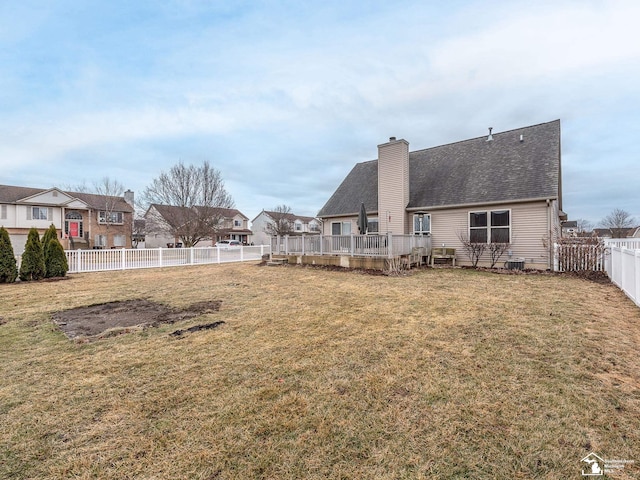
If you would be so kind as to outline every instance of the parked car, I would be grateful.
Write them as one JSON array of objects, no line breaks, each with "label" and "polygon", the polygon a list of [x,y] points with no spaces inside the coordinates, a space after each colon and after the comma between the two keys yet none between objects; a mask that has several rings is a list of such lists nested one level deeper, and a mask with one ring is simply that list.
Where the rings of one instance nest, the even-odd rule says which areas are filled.
[{"label": "parked car", "polygon": [[239,241],[235,240],[222,240],[217,242],[216,241],[215,247],[226,250],[229,249],[234,249],[239,248],[241,247],[241,243]]}]

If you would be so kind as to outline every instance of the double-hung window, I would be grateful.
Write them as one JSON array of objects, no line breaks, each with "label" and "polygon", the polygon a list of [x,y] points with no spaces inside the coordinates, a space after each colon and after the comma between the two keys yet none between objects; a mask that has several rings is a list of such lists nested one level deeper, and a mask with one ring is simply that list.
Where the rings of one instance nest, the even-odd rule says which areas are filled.
[{"label": "double-hung window", "polygon": [[492,211],[478,211],[469,213],[469,238],[471,243],[510,243],[511,239],[511,214],[510,210],[494,210]]},{"label": "double-hung window", "polygon": [[416,213],[413,217],[413,233],[416,235],[423,235],[431,233],[431,221],[430,214],[424,213]]},{"label": "double-hung window", "polygon": [[108,223],[111,224],[123,224],[123,212],[115,212],[99,211],[99,223],[102,224]]},{"label": "double-hung window", "polygon": [[331,223],[332,235],[350,235],[351,233],[351,223],[352,222],[349,221],[345,222],[333,222]]},{"label": "double-hung window", "polygon": [[50,220],[49,215],[49,208],[41,207],[31,207],[31,212],[30,210],[31,216],[27,219],[38,220]]}]

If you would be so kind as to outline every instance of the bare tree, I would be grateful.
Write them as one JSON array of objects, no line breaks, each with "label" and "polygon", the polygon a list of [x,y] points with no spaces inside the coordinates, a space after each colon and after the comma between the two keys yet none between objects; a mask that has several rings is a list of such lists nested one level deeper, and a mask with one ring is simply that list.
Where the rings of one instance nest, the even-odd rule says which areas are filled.
[{"label": "bare tree", "polygon": [[[96,197],[97,201],[95,206],[98,207],[98,223],[104,227],[103,231],[107,239],[109,238],[109,233],[111,225],[121,225],[125,224],[125,214],[121,210],[121,204],[125,189],[123,185],[118,181],[105,176],[99,181],[93,183],[93,193]],[[126,232],[129,236],[134,225],[126,225]]]},{"label": "bare tree", "polygon": [[474,242],[470,240],[466,232],[460,231],[457,236],[462,244],[464,250],[468,257],[471,261],[474,268],[477,267],[480,258],[483,254],[487,248],[487,243],[481,242]]},{"label": "bare tree", "polygon": [[613,238],[623,238],[626,234],[626,230],[634,226],[635,219],[628,213],[624,210],[616,208],[601,221],[601,226],[605,228],[610,228]]},{"label": "bare tree", "polygon": [[273,222],[267,224],[265,228],[265,232],[270,235],[275,236],[279,235],[282,236],[291,234],[294,230],[294,226],[292,220],[292,212],[290,207],[284,204],[278,206],[272,211],[267,212],[269,216],[273,219]]},{"label": "bare tree", "polygon": [[233,208],[234,204],[232,198],[225,188],[220,172],[205,161],[201,166],[186,165],[181,162],[174,166],[167,172],[163,172],[145,189],[143,196],[147,204],[155,208],[148,208],[147,230],[151,232],[164,233],[180,239],[185,247],[192,247],[204,239],[213,238],[221,228],[225,213],[223,209]]},{"label": "bare tree", "polygon": [[579,237],[583,237],[588,235],[592,233],[593,228],[593,224],[589,221],[584,219],[578,219],[577,221],[576,219],[577,230],[577,234]]}]

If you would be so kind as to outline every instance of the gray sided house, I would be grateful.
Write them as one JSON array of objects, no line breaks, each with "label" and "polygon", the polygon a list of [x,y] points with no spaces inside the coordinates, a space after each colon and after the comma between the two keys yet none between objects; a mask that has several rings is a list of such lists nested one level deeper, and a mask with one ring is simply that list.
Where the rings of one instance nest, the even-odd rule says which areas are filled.
[{"label": "gray sided house", "polygon": [[[377,159],[356,164],[318,214],[323,223],[323,235],[345,235],[358,232],[356,224],[361,204],[365,205],[369,222],[369,233],[430,235],[432,247],[456,248],[457,263],[464,265],[470,263],[463,249],[463,241],[487,243],[511,243],[501,260],[524,259],[526,268],[546,269],[552,267],[552,244],[561,234],[561,220],[566,219],[562,209],[560,120],[411,152],[407,140],[391,138],[389,142],[379,145]],[[478,265],[490,265],[489,255],[485,252]]]}]

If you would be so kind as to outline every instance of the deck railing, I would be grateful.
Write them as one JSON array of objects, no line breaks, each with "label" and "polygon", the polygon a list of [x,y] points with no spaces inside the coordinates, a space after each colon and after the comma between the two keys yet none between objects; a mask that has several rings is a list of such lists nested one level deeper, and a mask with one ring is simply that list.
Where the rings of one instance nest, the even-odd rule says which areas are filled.
[{"label": "deck railing", "polygon": [[331,235],[271,236],[271,249],[273,254],[298,255],[340,255],[374,257],[385,257],[389,258],[411,254],[414,248],[419,247],[425,248],[425,252],[429,252],[431,248],[431,236],[382,234],[377,235],[366,234],[368,235]]}]

